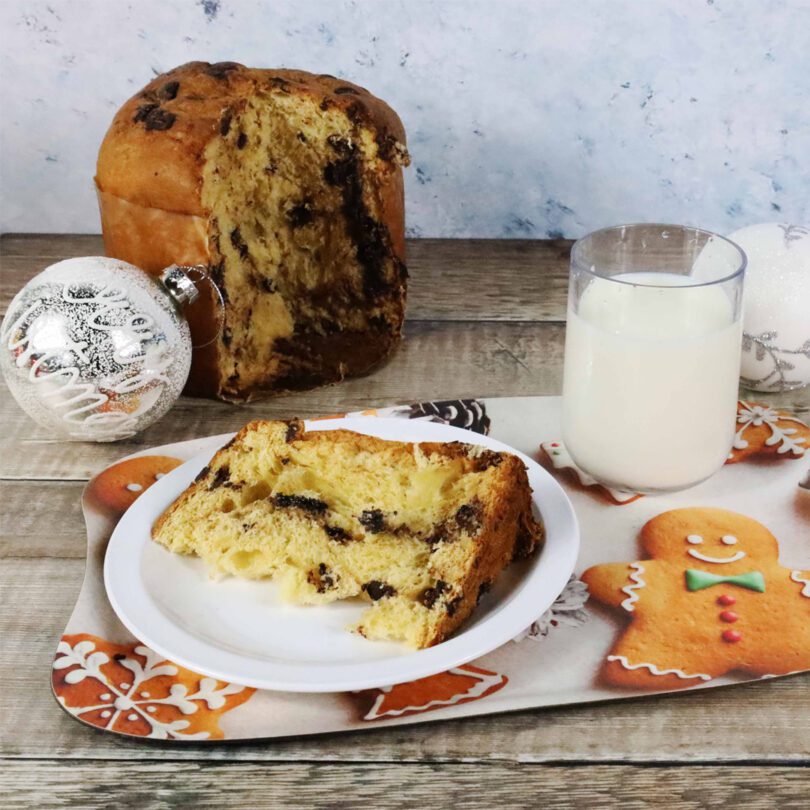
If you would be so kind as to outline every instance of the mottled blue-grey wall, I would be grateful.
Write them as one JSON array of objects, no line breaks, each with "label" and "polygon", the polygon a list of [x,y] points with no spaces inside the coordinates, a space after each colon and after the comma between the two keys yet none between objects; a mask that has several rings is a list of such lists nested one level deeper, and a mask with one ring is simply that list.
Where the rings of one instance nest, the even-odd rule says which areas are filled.
[{"label": "mottled blue-grey wall", "polygon": [[96,232],[99,228],[92,181],[96,150],[116,107],[155,74],[192,59],[241,61],[255,66],[293,66],[345,76],[391,102],[406,123],[413,164],[406,177],[409,233],[419,236],[545,237],[555,235],[575,236],[607,224],[650,219],[697,224],[722,231],[758,221],[779,220],[808,223],[810,184],[810,4],[805,0],[305,0],[296,2],[244,0],[4,0],[0,5],[2,77],[2,231]]}]

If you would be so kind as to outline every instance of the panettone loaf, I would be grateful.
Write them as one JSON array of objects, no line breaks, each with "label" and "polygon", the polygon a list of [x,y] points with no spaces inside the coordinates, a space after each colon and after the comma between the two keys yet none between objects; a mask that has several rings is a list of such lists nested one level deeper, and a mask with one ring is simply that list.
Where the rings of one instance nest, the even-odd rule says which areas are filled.
[{"label": "panettone loaf", "polygon": [[367,637],[400,640],[418,648],[440,643],[472,613],[480,597],[513,558],[530,554],[542,538],[542,529],[532,516],[531,493],[524,465],[517,457],[466,444],[408,443],[386,441],[346,431],[304,431],[301,422],[252,422],[211,461],[188,490],[159,519],[153,528],[153,538],[174,552],[199,555],[214,572],[252,578],[272,577],[280,583],[282,595],[297,603],[321,603],[358,596],[372,603],[355,629]]},{"label": "panettone loaf", "polygon": [[[398,117],[385,103],[354,84],[328,76],[292,70],[257,70],[233,63],[191,62],[156,78],[118,110],[99,152],[96,180],[106,252],[155,274],[171,263],[207,265],[225,300],[224,322],[216,340],[195,351],[187,392],[239,401],[286,390],[305,389],[365,372],[393,351],[403,323],[406,284],[402,166],[408,163],[404,130]],[[211,290],[191,314],[192,335],[199,344],[217,332],[219,306]]]}]

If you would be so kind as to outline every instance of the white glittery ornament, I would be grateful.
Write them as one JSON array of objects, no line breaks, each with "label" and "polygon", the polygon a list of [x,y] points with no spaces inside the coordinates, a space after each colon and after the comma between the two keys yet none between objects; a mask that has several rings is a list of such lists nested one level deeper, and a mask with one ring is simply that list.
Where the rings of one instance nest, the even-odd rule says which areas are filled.
[{"label": "white glittery ornament", "polygon": [[57,262],[32,279],[13,299],[0,328],[0,367],[13,396],[28,415],[61,439],[111,441],[129,437],[156,421],[175,403],[185,383],[191,363],[191,342],[189,328],[175,301],[192,300],[196,292],[176,289],[190,283],[178,268],[170,268],[165,286],[131,264],[104,257],[84,257]]},{"label": "white glittery ornament", "polygon": [[790,390],[810,384],[810,229],[793,225],[767,223],[741,228],[728,236],[747,253],[748,263],[745,282],[744,305],[744,332],[741,371],[741,382],[747,387],[757,391],[774,392]]}]

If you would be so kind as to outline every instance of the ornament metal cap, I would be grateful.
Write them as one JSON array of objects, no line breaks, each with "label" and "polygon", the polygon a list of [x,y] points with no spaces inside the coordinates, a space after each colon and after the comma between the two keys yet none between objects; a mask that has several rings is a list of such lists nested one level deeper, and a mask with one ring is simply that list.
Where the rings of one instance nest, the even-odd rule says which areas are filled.
[{"label": "ornament metal cap", "polygon": [[176,304],[181,307],[193,303],[199,295],[199,291],[187,272],[195,269],[205,275],[205,269],[202,265],[184,266],[173,264],[163,270],[160,276],[160,280]]}]

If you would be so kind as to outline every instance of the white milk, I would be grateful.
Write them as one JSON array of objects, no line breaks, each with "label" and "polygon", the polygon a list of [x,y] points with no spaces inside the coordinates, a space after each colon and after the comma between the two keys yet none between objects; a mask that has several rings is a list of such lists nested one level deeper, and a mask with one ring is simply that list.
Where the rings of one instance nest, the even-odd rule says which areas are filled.
[{"label": "white milk", "polygon": [[613,277],[631,285],[594,277],[580,298],[578,314],[569,308],[565,349],[563,441],[577,464],[600,481],[637,492],[684,488],[706,479],[722,466],[730,450],[734,433],[741,348],[741,319],[734,320],[733,304],[721,286],[688,287],[689,277],[658,273],[631,273]]}]

